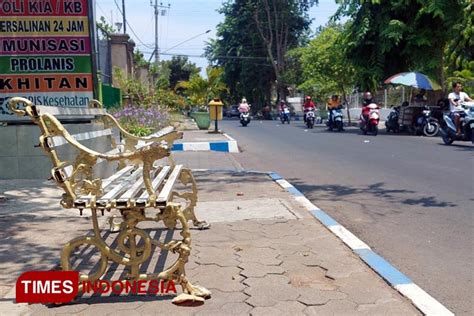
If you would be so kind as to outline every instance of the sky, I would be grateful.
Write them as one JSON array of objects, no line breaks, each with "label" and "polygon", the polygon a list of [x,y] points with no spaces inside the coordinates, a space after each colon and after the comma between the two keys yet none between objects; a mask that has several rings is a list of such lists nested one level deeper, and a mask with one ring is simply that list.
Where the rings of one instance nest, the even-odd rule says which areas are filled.
[{"label": "sky", "polygon": [[[214,38],[217,24],[223,21],[224,16],[215,11],[222,6],[223,0],[157,0],[165,7],[171,6],[164,14],[159,16],[159,41],[160,59],[165,60],[171,59],[173,54],[181,54],[195,56],[203,55],[207,40]],[[126,16],[128,22],[127,31],[147,60],[150,56],[154,49],[154,11],[149,0],[125,0]],[[122,9],[122,0],[95,0],[97,20],[101,16],[105,17],[107,22],[111,24],[122,21],[122,16],[118,8]],[[310,29],[315,30],[318,26],[325,25],[329,19],[337,10],[337,6],[334,0],[319,0],[319,5],[310,10],[309,14],[313,21]],[[199,57],[189,57],[190,61],[203,69],[208,65],[207,59]],[[203,34],[208,30],[211,30],[208,34]]]}]

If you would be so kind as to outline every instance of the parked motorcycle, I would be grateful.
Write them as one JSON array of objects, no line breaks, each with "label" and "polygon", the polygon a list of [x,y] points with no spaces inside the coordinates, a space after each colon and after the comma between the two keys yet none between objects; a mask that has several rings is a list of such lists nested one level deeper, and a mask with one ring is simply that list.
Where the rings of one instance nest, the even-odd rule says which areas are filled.
[{"label": "parked motorcycle", "polygon": [[313,108],[306,113],[306,120],[305,120],[307,128],[312,129],[314,127],[315,119],[315,112]]},{"label": "parked motorcycle", "polygon": [[360,127],[364,135],[367,135],[367,133],[371,133],[375,136],[377,136],[378,132],[378,127],[380,116],[379,106],[374,103],[372,103],[362,108],[362,113],[360,117]]},{"label": "parked motorcycle", "polygon": [[400,112],[400,108],[398,105],[397,107],[393,107],[386,120],[385,123],[387,133],[391,131],[395,132],[393,133],[398,133],[400,130],[399,120]]},{"label": "parked motorcycle", "polygon": [[286,121],[289,125],[290,123],[290,110],[288,108],[284,108],[283,111],[280,112],[280,119],[282,124],[284,124]]},{"label": "parked motorcycle", "polygon": [[461,135],[456,135],[456,126],[450,114],[444,114],[443,118],[445,122],[440,130],[440,133],[444,143],[448,145],[452,144],[455,141],[470,141],[474,144],[474,102],[466,102],[462,104],[462,107],[458,107],[461,115]]},{"label": "parked motorcycle", "polygon": [[331,132],[334,128],[335,129],[339,132],[343,130],[343,114],[342,109],[343,108],[339,107],[337,108],[331,109],[330,118],[327,123],[328,128]]},{"label": "parked motorcycle", "polygon": [[416,119],[414,127],[415,134],[419,134],[422,133],[426,136],[428,137],[432,137],[437,135],[439,131],[440,125],[437,119],[433,117],[432,118],[432,113],[431,109],[427,106],[426,105],[423,109],[422,114]]},{"label": "parked motorcycle", "polygon": [[242,125],[242,126],[246,127],[250,122],[250,116],[249,112],[242,112],[240,115],[240,122]]}]

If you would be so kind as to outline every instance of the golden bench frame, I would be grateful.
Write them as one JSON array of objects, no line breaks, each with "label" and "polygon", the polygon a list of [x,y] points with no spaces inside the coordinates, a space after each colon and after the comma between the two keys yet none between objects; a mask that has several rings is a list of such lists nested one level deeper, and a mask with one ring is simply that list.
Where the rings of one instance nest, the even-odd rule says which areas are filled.
[{"label": "golden bench frame", "polygon": [[[86,208],[91,210],[92,215],[93,235],[75,238],[64,245],[61,255],[61,266],[64,271],[72,270],[70,258],[75,249],[83,245],[96,247],[100,254],[99,268],[96,272],[88,274],[80,273],[79,291],[84,281],[94,282],[104,275],[107,269],[109,260],[129,268],[127,279],[138,280],[172,280],[181,285],[183,292],[172,300],[177,303],[203,300],[210,297],[211,292],[200,286],[191,284],[186,277],[185,268],[191,249],[191,238],[188,221],[192,220],[199,228],[208,223],[198,221],[194,213],[194,208],[197,201],[197,187],[191,171],[175,164],[169,155],[174,140],[182,137],[182,133],[172,130],[155,137],[140,138],[130,134],[123,129],[114,117],[106,113],[99,102],[94,100],[89,105],[90,113],[100,113],[106,127],[116,126],[125,138],[124,151],[105,154],[94,151],[80,143],[71,135],[54,115],[48,112],[47,107],[37,106],[25,98],[16,97],[10,99],[8,105],[10,110],[19,116],[28,116],[41,129],[40,146],[50,157],[53,164],[52,177],[60,188],[64,190],[60,204],[65,208],[77,208],[81,211]],[[101,236],[98,221],[98,212],[110,211],[113,209],[119,210],[123,221],[118,225],[117,250],[111,248]],[[179,255],[176,262],[162,272],[146,274],[140,272],[140,265],[148,260],[152,254],[152,245]],[[144,221],[162,221],[167,229],[174,229],[178,221],[181,227],[181,240],[172,240],[166,243],[151,238],[146,231],[137,227],[138,223]],[[79,152],[74,162],[61,161],[52,140],[62,137]],[[100,161],[118,162],[120,170],[108,179],[94,178],[93,167]],[[178,180],[184,185],[191,184],[192,191],[181,193],[173,190],[174,185]],[[166,157],[170,160],[170,166],[155,166],[154,162]],[[186,207],[172,201],[176,196],[187,200]],[[24,109],[20,109],[19,104],[24,105]],[[140,141],[146,144],[137,145]],[[112,219],[109,224],[115,224]]]}]

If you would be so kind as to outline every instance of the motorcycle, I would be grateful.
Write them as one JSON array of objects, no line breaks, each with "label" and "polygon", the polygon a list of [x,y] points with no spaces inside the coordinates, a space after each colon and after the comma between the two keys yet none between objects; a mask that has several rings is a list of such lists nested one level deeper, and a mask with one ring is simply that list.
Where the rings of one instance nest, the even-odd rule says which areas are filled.
[{"label": "motorcycle", "polygon": [[312,129],[314,127],[315,119],[315,112],[313,108],[306,113],[306,120],[305,120],[307,128]]},{"label": "motorcycle", "polygon": [[398,105],[397,107],[393,107],[386,120],[385,123],[387,133],[391,131],[395,132],[393,133],[398,133],[400,130],[399,120],[400,112],[400,108]]},{"label": "motorcycle", "polygon": [[461,135],[457,135],[456,130],[456,125],[450,114],[443,114],[444,123],[440,131],[441,136],[443,141],[446,145],[450,145],[455,141],[471,141],[474,145],[474,102],[464,102],[461,107],[458,107],[461,117]]},{"label": "motorcycle", "polygon": [[343,130],[343,117],[342,108],[338,107],[340,108],[331,109],[331,118],[327,123],[329,131],[331,131],[335,128],[339,132]]},{"label": "motorcycle", "polygon": [[250,116],[249,112],[242,112],[240,115],[240,122],[242,125],[242,126],[246,127],[250,122]]},{"label": "motorcycle", "polygon": [[290,123],[290,113],[289,109],[285,107],[280,113],[280,119],[282,124],[284,124],[286,121],[289,125]]},{"label": "motorcycle", "polygon": [[360,128],[365,136],[367,133],[371,133],[375,136],[377,136],[378,132],[378,127],[380,116],[379,108],[377,104],[373,103],[370,104],[362,108],[362,113],[360,117]]},{"label": "motorcycle", "polygon": [[426,105],[423,109],[422,114],[418,117],[417,117],[414,128],[415,130],[415,134],[419,134],[422,133],[426,136],[428,137],[432,137],[437,135],[439,131],[440,125],[437,119],[431,116],[432,112],[430,108]]}]

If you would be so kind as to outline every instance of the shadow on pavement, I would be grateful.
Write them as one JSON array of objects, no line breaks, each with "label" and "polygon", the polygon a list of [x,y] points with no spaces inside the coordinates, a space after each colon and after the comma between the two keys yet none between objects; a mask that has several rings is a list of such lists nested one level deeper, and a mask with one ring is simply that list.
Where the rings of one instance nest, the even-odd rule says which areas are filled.
[{"label": "shadow on pavement", "polygon": [[323,185],[309,185],[295,179],[290,179],[290,182],[298,189],[305,194],[317,200],[342,200],[360,197],[361,200],[368,200],[372,197],[380,199],[384,199],[386,203],[398,203],[412,206],[417,205],[423,207],[439,207],[443,208],[448,207],[456,207],[457,205],[451,202],[439,201],[437,197],[433,196],[415,197],[410,198],[405,196],[410,194],[417,195],[416,191],[401,189],[390,189],[385,187],[385,183],[380,182],[369,185],[365,187],[345,186],[337,184]]}]

